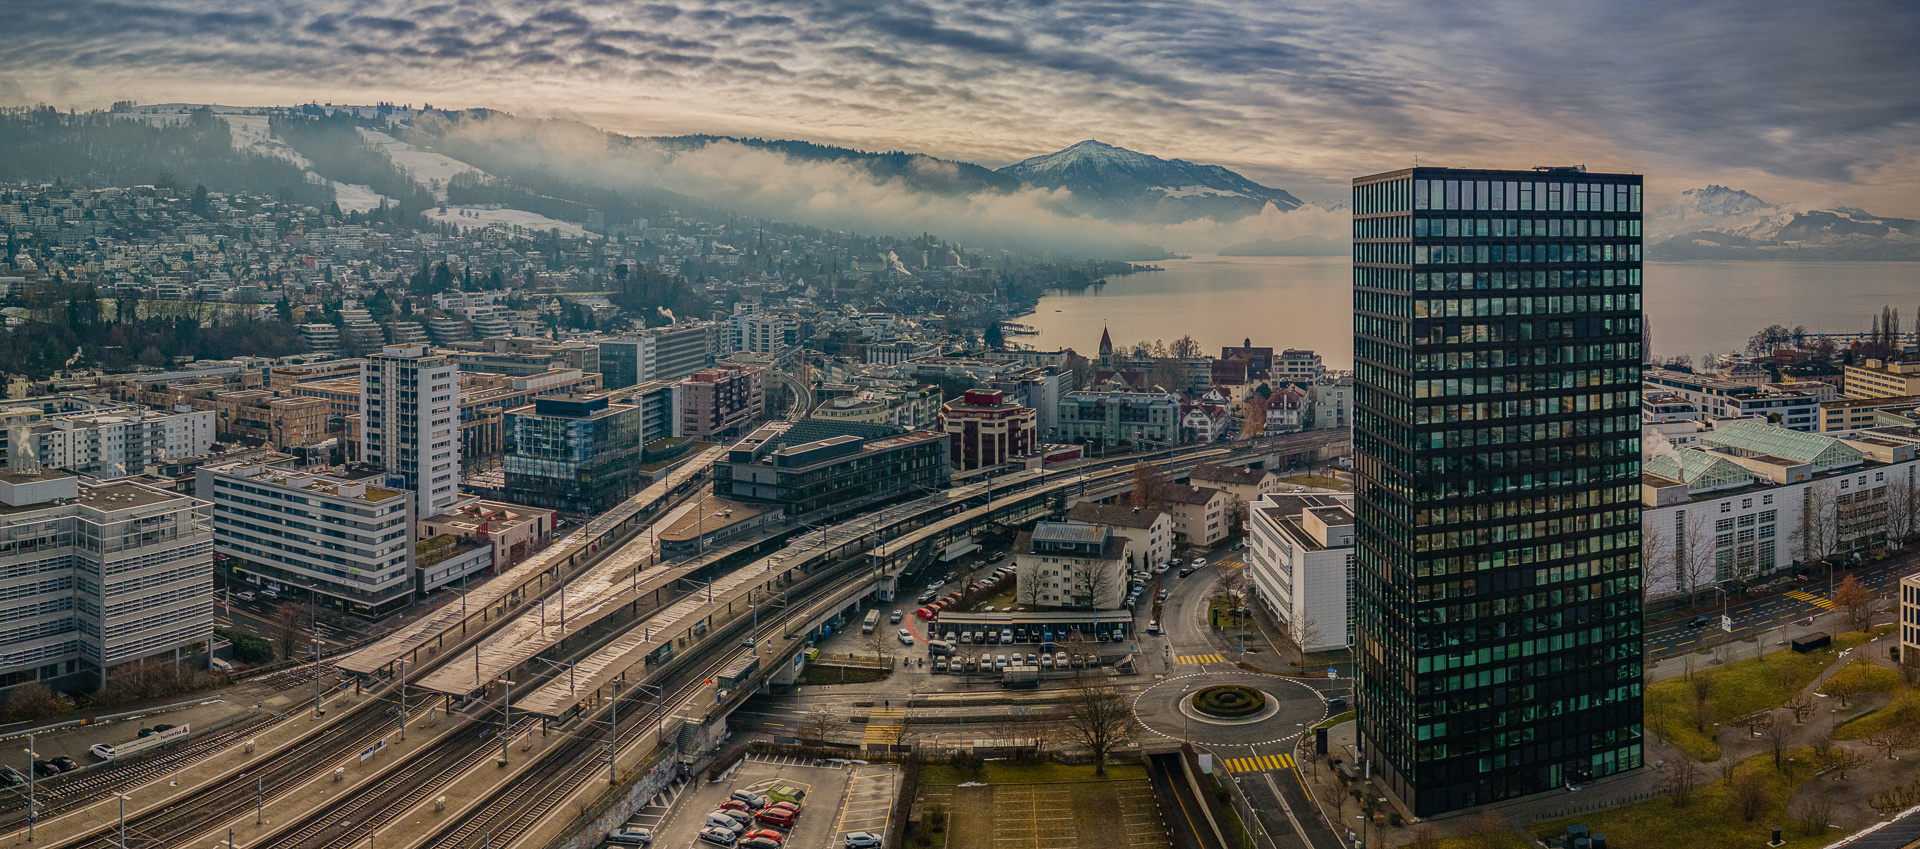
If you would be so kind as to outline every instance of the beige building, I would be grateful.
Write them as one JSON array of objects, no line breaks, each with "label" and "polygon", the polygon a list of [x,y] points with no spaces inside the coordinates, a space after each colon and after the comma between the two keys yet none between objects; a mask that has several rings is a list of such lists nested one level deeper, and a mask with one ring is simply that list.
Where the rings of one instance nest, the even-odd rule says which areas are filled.
[{"label": "beige building", "polygon": [[1862,365],[1850,365],[1845,367],[1843,388],[1846,395],[1853,398],[1887,398],[1920,395],[1920,362],[1890,362],[1870,358]]},{"label": "beige building", "polygon": [[1256,501],[1263,495],[1280,491],[1282,487],[1279,475],[1271,471],[1246,467],[1209,464],[1195,466],[1189,481],[1194,485],[1209,487],[1222,490],[1249,503]]},{"label": "beige building", "polygon": [[556,516],[555,511],[495,501],[475,500],[465,502],[448,511],[422,520],[418,535],[423,539],[446,535],[482,541],[493,547],[492,568],[496,573],[512,567],[543,546],[554,527]]},{"label": "beige building", "polygon": [[1875,427],[1878,421],[1877,413],[1883,409],[1912,407],[1920,403],[1920,395],[1864,398],[1842,398],[1822,403],[1819,421],[1819,432],[1826,433]]},{"label": "beige building", "polygon": [[1899,626],[1900,653],[1899,660],[1905,665],[1920,665],[1920,573],[1902,577],[1900,581]]},{"label": "beige building", "polygon": [[1220,489],[1173,484],[1167,487],[1169,503],[1168,508],[1172,514],[1174,531],[1177,539],[1195,547],[1208,547],[1229,535],[1232,495]]}]

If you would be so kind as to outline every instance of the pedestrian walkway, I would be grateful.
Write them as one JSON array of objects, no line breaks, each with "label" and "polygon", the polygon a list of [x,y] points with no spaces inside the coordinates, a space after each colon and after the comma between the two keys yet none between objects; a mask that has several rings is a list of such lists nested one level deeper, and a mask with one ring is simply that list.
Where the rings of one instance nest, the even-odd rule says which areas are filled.
[{"label": "pedestrian walkway", "polygon": [[1297,768],[1292,755],[1283,753],[1242,758],[1226,758],[1225,762],[1229,770],[1244,773],[1271,770],[1288,770]]},{"label": "pedestrian walkway", "polygon": [[1813,604],[1827,610],[1834,610],[1834,604],[1830,599],[1812,594],[1801,590],[1792,590],[1783,594],[1787,597]]},{"label": "pedestrian walkway", "polygon": [[1245,566],[1244,561],[1229,559],[1224,559],[1215,561],[1216,565],[1229,568],[1239,568]]},{"label": "pedestrian walkway", "polygon": [[1212,654],[1188,655],[1177,656],[1177,663],[1185,665],[1197,665],[1209,663],[1225,663],[1224,657],[1216,653]]},{"label": "pedestrian walkway", "polygon": [[898,745],[904,730],[905,710],[886,708],[873,710],[864,731],[863,747]]}]

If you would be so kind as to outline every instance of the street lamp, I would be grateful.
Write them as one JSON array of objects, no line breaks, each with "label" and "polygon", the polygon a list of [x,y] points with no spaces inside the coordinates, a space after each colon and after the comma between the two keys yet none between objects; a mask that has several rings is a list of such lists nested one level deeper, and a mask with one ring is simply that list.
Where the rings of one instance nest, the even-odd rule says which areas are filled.
[{"label": "street lamp", "polygon": [[28,843],[34,842],[35,837],[35,828],[37,820],[36,773],[34,761],[38,758],[38,754],[35,750],[34,734],[27,734],[28,745],[23,751],[30,757],[27,772],[29,788],[29,804],[27,816],[29,826]]}]

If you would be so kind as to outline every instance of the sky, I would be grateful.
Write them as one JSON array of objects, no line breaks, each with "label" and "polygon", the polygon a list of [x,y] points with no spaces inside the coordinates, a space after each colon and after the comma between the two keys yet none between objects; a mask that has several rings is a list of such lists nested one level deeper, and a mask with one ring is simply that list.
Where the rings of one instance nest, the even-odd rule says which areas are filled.
[{"label": "sky", "polygon": [[250,105],[390,102],[446,108],[488,107],[530,117],[566,117],[636,136],[699,133],[795,138],[874,150],[901,149],[998,166],[1091,138],[1149,153],[1227,166],[1307,199],[1342,199],[1350,177],[1414,164],[1496,167],[1573,164],[1644,173],[1655,196],[1712,183],[1746,189],[1770,201],[1855,205],[1881,214],[1920,217],[1920,4],[1907,0],[1635,0],[1473,3],[1102,0],[678,0],[603,2],[464,0],[429,4],[375,0],[26,0],[8,4],[0,55],[0,106],[42,103],[86,109],[122,100]]}]

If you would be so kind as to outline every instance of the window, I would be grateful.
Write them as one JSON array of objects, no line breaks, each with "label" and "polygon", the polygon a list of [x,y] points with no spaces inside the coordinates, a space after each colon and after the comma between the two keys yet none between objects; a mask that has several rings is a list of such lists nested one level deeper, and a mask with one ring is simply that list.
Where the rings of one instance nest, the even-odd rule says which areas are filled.
[{"label": "window", "polygon": [[1730,513],[1732,510],[1732,506],[1731,502],[1722,502],[1720,505],[1720,513]]}]

